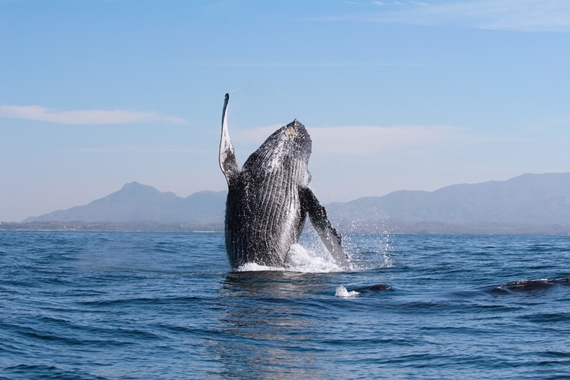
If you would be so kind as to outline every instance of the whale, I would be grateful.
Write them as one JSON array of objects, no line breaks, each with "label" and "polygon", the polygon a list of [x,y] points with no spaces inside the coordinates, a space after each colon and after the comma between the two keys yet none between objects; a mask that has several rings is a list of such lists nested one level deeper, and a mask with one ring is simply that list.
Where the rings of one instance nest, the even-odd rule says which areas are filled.
[{"label": "whale", "polygon": [[240,170],[237,162],[234,148],[229,137],[227,118],[229,97],[226,93],[223,107],[219,157],[219,164],[228,184],[225,218],[225,244],[230,265],[235,269],[247,263],[255,263],[263,266],[284,267],[290,246],[298,242],[308,216],[317,233],[337,265],[342,268],[349,268],[350,261],[342,245],[342,237],[332,225],[328,218],[326,211],[308,185],[312,177],[307,168],[312,149],[312,140],[304,125],[296,119],[272,133],[258,149],[250,155]]}]

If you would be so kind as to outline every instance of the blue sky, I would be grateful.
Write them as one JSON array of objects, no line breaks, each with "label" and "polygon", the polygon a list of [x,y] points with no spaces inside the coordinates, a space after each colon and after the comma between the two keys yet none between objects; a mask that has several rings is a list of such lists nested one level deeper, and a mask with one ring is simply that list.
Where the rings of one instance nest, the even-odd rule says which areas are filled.
[{"label": "blue sky", "polygon": [[432,190],[451,184],[503,180],[525,173],[570,172],[570,2],[547,0],[441,1],[64,1],[0,0],[0,221],[13,221],[86,203],[120,189],[126,182],[137,181],[184,197],[201,190],[224,190],[226,183],[217,163],[223,95],[230,91],[229,126],[240,164],[275,128],[297,118],[306,125],[314,143],[310,166],[313,189],[322,202],[348,201],[362,196],[383,195],[399,189]]}]

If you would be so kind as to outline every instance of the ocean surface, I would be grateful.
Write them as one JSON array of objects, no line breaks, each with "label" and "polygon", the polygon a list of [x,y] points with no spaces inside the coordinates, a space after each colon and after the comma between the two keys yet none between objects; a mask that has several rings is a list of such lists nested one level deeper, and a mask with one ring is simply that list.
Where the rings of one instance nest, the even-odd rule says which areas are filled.
[{"label": "ocean surface", "polygon": [[310,234],[291,250],[286,269],[249,265],[232,272],[225,253],[223,233],[28,232],[20,231],[0,231],[0,379],[311,379],[436,378],[541,379],[570,378],[570,236],[440,235],[347,235],[345,241],[353,261],[353,269],[343,271],[336,267],[315,237]]}]

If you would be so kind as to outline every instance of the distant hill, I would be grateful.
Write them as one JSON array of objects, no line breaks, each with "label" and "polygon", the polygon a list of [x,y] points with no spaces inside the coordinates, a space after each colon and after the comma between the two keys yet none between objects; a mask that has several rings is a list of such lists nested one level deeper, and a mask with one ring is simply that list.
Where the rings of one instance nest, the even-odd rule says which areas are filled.
[{"label": "distant hill", "polygon": [[152,187],[133,182],[123,186],[121,190],[83,206],[78,206],[65,210],[56,211],[36,217],[27,218],[24,223],[36,222],[71,221],[94,222],[113,222],[132,223],[141,222],[198,224],[203,225],[222,222],[225,209],[226,192],[218,192],[206,191],[195,193],[185,198],[181,198],[170,192],[163,193]]},{"label": "distant hill", "polygon": [[482,225],[495,223],[521,226],[570,225],[570,173],[550,174],[525,174],[506,181],[493,181],[477,184],[465,184],[448,186],[432,192],[422,191],[396,191],[382,197],[368,197],[345,203],[334,203],[326,206],[331,219],[345,225],[354,224],[386,223],[404,225],[417,223],[434,222],[458,225]]},{"label": "distant hill", "polygon": [[[570,233],[570,173],[526,174],[505,181],[491,181],[478,184],[465,184],[448,186],[432,192],[422,191],[397,191],[381,197],[367,197],[344,203],[333,203],[326,206],[331,221],[342,231],[376,232],[384,228],[391,232],[464,233]],[[215,230],[222,229],[226,192],[201,191],[183,199],[170,192],[163,193],[152,187],[133,182],[125,185],[121,190],[85,205],[26,219],[24,223],[81,221],[86,223],[95,222],[128,223],[134,223],[149,222],[146,228],[154,223],[164,224],[181,223],[190,225],[195,229],[201,226],[215,226]]]}]

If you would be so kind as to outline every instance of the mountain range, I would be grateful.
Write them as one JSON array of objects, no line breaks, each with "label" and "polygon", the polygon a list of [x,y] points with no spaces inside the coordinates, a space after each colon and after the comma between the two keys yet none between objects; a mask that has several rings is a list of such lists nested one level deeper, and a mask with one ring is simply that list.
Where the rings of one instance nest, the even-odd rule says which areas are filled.
[{"label": "mountain range", "polygon": [[[570,173],[549,173],[545,174],[526,174],[504,181],[492,181],[476,184],[451,185],[432,192],[426,191],[398,191],[379,197],[367,197],[344,203],[333,203],[326,205],[329,218],[341,231],[378,232],[383,229],[404,232],[439,232],[482,233],[555,231],[553,233],[570,233]],[[143,222],[158,223],[184,223],[194,225],[215,225],[222,229],[226,192],[203,191],[181,198],[170,192],[161,192],[152,187],[133,182],[125,185],[121,190],[83,206],[78,206],[26,219],[24,223],[81,221],[88,222],[137,223]]]},{"label": "mountain range", "polygon": [[424,191],[396,191],[381,197],[368,197],[345,203],[334,203],[327,206],[328,213],[338,222],[344,224],[359,222],[366,224],[377,223],[390,220],[392,224],[405,224],[433,222],[462,225],[500,224],[526,226],[570,225],[570,173],[550,173],[548,174],[526,174],[504,181],[492,181],[476,184],[451,185],[432,192]]},{"label": "mountain range", "polygon": [[23,223],[35,222],[70,221],[95,222],[116,222],[125,223],[144,222],[167,223],[207,224],[222,222],[225,209],[225,201],[227,192],[204,191],[195,193],[185,198],[178,197],[173,192],[161,192],[153,187],[133,182],[124,185],[122,189],[107,196],[92,202],[87,205],[73,207],[69,209],[56,211],[36,217],[28,217]]}]

